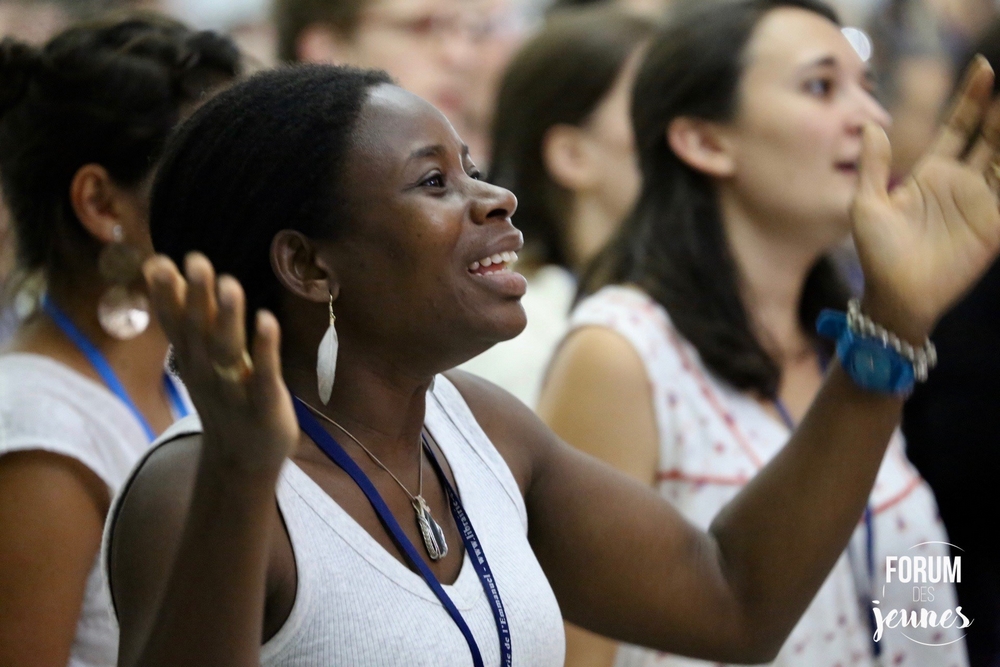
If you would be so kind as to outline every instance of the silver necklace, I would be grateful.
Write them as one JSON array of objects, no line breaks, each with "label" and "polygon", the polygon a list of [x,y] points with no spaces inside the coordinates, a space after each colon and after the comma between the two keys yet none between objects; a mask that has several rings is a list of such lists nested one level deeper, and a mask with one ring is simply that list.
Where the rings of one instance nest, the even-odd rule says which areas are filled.
[{"label": "silver necklace", "polygon": [[400,487],[409,498],[416,514],[416,520],[422,536],[425,548],[430,559],[436,561],[446,556],[448,552],[448,547],[445,536],[441,527],[433,518],[429,507],[422,495],[423,469],[424,454],[422,440],[419,447],[419,470],[418,493],[415,497],[398,478],[364,445],[349,431],[334,420],[321,412],[316,408],[302,401],[311,412],[333,425],[343,432],[361,448],[371,460],[389,475]]}]

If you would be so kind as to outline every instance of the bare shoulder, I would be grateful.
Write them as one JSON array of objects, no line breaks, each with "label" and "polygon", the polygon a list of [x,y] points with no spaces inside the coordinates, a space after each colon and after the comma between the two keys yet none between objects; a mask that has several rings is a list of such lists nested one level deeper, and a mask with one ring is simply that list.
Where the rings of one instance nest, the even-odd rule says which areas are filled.
[{"label": "bare shoulder", "polygon": [[641,358],[632,343],[619,333],[602,326],[584,326],[570,333],[554,356],[546,382],[546,395],[551,395],[550,388],[576,387],[582,390],[597,385],[606,389],[629,388],[635,389],[648,387],[648,377]]},{"label": "bare shoulder", "polygon": [[[651,406],[652,395],[649,378],[642,360],[631,342],[619,334],[605,327],[589,326],[576,330],[569,335],[554,357],[540,400],[539,413],[563,438],[574,444],[577,439],[573,437],[577,430],[591,426],[593,421],[611,419],[620,423],[628,415],[634,416]],[[563,432],[561,424],[576,425],[568,432]]]},{"label": "bare shoulder", "polygon": [[511,394],[483,378],[456,369],[445,374],[462,395],[476,419],[510,467],[523,493],[530,487],[533,476],[547,463],[559,458],[566,440],[574,444],[575,430],[563,431],[562,422],[578,424],[579,428],[588,429],[594,424],[603,424],[607,430],[620,429],[628,415],[635,417],[634,428],[618,432],[630,437],[634,434],[642,434],[644,451],[655,447],[655,428],[648,377],[642,362],[631,343],[619,334],[602,327],[584,327],[570,334],[555,354],[537,414]]},{"label": "bare shoulder", "polygon": [[577,448],[600,459],[646,484],[654,483],[659,457],[659,436],[650,381],[644,364],[632,343],[611,329],[598,326],[580,328],[570,335],[556,354],[540,399],[539,415],[560,438]]},{"label": "bare shoulder", "polygon": [[532,410],[513,395],[489,381],[468,372],[455,369],[445,374],[463,397],[477,421],[506,462],[517,482],[522,494],[526,494],[539,459],[548,448],[559,445],[557,438]]},{"label": "bare shoulder", "polygon": [[0,453],[0,600],[0,665],[67,664],[86,591],[86,583],[99,549],[104,519],[109,501],[108,486],[79,460],[39,449]]},{"label": "bare shoulder", "polygon": [[112,518],[108,555],[113,599],[120,616],[122,611],[132,609],[149,583],[146,579],[152,570],[167,569],[187,515],[197,474],[201,448],[201,434],[190,434],[161,445],[144,460],[118,503],[117,513]]}]

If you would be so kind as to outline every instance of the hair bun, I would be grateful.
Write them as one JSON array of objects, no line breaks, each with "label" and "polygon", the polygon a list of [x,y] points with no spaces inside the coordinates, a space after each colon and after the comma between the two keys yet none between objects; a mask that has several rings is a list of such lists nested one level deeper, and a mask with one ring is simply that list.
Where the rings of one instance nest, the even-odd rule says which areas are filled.
[{"label": "hair bun", "polygon": [[0,43],[0,115],[4,114],[19,103],[25,96],[32,78],[38,66],[40,56],[37,49],[29,45],[11,38],[5,38]]},{"label": "hair bun", "polygon": [[230,39],[212,31],[201,31],[190,35],[184,42],[177,54],[173,75],[176,82],[185,92],[195,97],[207,87],[211,86],[212,73],[224,72],[230,76],[236,76],[239,70],[240,54],[238,49]]}]

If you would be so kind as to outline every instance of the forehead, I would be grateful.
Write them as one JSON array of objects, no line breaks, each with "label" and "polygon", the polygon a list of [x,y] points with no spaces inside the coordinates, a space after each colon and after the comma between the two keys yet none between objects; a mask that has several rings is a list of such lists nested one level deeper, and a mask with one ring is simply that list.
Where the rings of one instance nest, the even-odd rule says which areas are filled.
[{"label": "forehead", "polygon": [[362,159],[354,167],[371,175],[373,169],[385,178],[400,170],[414,151],[432,145],[440,145],[457,155],[461,153],[463,143],[445,116],[431,104],[419,97],[395,85],[383,84],[371,89],[357,123],[352,151]]},{"label": "forehead", "polygon": [[365,9],[378,14],[405,15],[451,12],[457,11],[472,3],[469,0],[375,0],[365,4]]},{"label": "forehead", "polygon": [[863,71],[866,67],[837,25],[819,14],[799,8],[783,7],[768,12],[757,25],[747,47],[747,68],[779,74],[794,70],[829,57],[833,58],[839,66],[852,70]]}]

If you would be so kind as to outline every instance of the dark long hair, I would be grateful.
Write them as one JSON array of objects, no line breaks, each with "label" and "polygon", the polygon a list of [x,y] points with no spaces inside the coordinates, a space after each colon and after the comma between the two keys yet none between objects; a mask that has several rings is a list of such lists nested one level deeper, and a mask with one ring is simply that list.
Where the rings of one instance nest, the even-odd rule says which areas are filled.
[{"label": "dark long hair", "polygon": [[[581,287],[581,294],[591,293],[608,284],[636,283],[668,311],[675,326],[695,347],[709,370],[740,390],[752,390],[769,399],[776,396],[781,371],[754,334],[739,290],[741,277],[727,242],[714,186],[708,177],[686,165],[671,149],[665,139],[668,126],[675,117],[686,116],[721,122],[731,120],[738,111],[738,94],[745,49],[757,24],[769,11],[782,7],[803,8],[838,23],[837,15],[828,6],[816,0],[733,0],[705,3],[677,17],[651,44],[635,83],[632,115],[644,184],[638,202],[619,233],[589,266]],[[849,294],[830,260],[822,257],[808,275],[799,308],[800,321],[810,332],[822,307],[844,307]]]},{"label": "dark long hair", "polygon": [[607,7],[566,10],[553,16],[542,31],[523,46],[508,67],[500,88],[492,136],[494,153],[488,181],[516,192],[519,201],[516,225],[524,234],[526,249],[535,261],[569,267],[566,221],[572,194],[552,180],[544,163],[542,149],[546,132],[557,124],[579,125],[583,124],[613,86],[630,55],[655,33],[656,23]]}]

